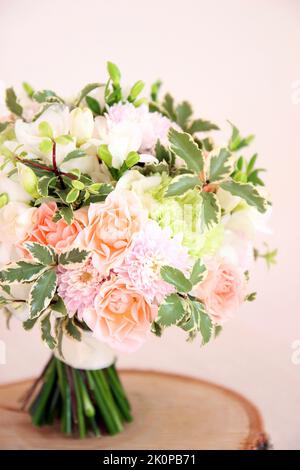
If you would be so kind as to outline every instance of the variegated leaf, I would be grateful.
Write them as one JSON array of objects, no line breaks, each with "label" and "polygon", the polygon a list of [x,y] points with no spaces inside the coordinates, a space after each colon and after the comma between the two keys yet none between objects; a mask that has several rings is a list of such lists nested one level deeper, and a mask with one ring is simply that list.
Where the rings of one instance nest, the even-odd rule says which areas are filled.
[{"label": "variegated leaf", "polygon": [[200,207],[200,219],[202,228],[210,229],[216,225],[220,222],[221,212],[221,208],[217,198],[215,194],[211,192],[202,192],[201,195],[202,199],[202,203]]},{"label": "variegated leaf", "polygon": [[12,263],[5,269],[0,272],[0,276],[1,282],[6,283],[12,283],[16,282],[27,283],[31,282],[35,280],[44,272],[46,268],[43,264],[26,261],[22,260],[16,263]]},{"label": "variegated leaf", "polygon": [[25,245],[27,249],[31,254],[35,260],[44,265],[47,266],[55,262],[55,253],[52,247],[50,246],[43,245],[39,243],[33,242],[29,242],[25,244]]},{"label": "variegated leaf", "polygon": [[210,162],[209,170],[209,174],[208,178],[210,183],[215,183],[223,181],[230,176],[233,171],[234,167],[234,159],[230,152],[226,148],[222,148],[217,155],[212,156]]},{"label": "variegated leaf", "polygon": [[221,184],[221,188],[235,196],[238,196],[245,200],[250,206],[254,206],[258,211],[262,213],[266,212],[268,205],[267,201],[259,192],[255,186],[251,183],[242,183],[232,180],[226,181]]},{"label": "variegated leaf", "polygon": [[29,299],[30,318],[32,319],[40,315],[49,305],[55,293],[57,284],[56,273],[54,269],[49,269],[42,274],[33,285],[30,292]]},{"label": "variegated leaf", "polygon": [[202,187],[201,186],[203,185],[198,177],[192,174],[182,174],[184,175],[175,176],[177,177],[173,178],[171,183],[168,187],[167,191],[165,195],[167,197],[173,196],[177,196],[183,194],[190,189],[192,189],[196,186]]}]

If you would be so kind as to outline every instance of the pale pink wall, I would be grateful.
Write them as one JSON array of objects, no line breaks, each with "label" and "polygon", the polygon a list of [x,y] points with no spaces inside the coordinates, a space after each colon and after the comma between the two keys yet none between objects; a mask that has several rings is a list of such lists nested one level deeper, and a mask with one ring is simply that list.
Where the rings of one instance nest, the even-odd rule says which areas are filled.
[{"label": "pale pink wall", "polygon": [[[252,273],[252,284],[259,292],[257,302],[244,307],[237,318],[230,323],[217,341],[201,350],[198,343],[186,344],[180,332],[169,330],[161,341],[153,337],[137,354],[120,358],[120,366],[166,369],[208,378],[243,392],[261,408],[274,445],[278,448],[300,448],[300,411],[299,407],[300,367],[291,363],[292,342],[300,338],[299,293],[299,245],[300,99],[292,98],[292,84],[300,78],[300,2],[289,0],[209,0],[144,0],[0,0],[0,78],[11,85],[25,79],[37,87],[51,87],[62,93],[72,93],[87,82],[105,79],[105,60],[116,62],[129,82],[141,78],[150,83],[158,77],[164,78],[165,87],[179,98],[192,100],[196,112],[225,126],[227,118],[238,124],[243,131],[256,133],[255,149],[259,152],[262,166],[269,168],[267,179],[274,203],[273,227],[275,231],[269,243],[279,248],[278,265],[268,273],[263,263],[257,264]],[[8,333],[1,321],[0,339],[5,340],[7,351],[7,366],[0,366],[0,383],[38,373],[48,352],[39,345],[38,334],[25,334],[15,322]]]}]

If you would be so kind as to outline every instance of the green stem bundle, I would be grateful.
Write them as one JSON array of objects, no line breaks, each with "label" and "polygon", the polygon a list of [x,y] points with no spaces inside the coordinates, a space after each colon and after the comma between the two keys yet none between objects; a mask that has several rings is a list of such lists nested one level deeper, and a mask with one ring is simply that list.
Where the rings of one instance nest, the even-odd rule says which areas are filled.
[{"label": "green stem bundle", "polygon": [[98,436],[105,432],[112,435],[119,433],[123,430],[124,423],[132,421],[132,417],[129,402],[114,365],[100,370],[84,370],[72,368],[52,355],[42,375],[37,381],[41,386],[36,394],[37,387],[33,387],[29,402],[29,410],[33,424],[37,426],[51,425],[60,420],[61,430],[65,435],[74,435],[83,438],[90,434]]}]

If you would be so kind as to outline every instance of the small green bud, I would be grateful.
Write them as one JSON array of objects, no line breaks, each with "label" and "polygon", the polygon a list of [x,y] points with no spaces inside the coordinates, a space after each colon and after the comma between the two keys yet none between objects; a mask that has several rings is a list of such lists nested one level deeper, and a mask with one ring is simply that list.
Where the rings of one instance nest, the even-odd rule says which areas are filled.
[{"label": "small green bud", "polygon": [[98,151],[98,155],[105,164],[109,167],[113,166],[112,165],[112,156],[106,144],[102,144],[99,148]]},{"label": "small green bud", "polygon": [[143,89],[145,85],[143,81],[139,80],[133,86],[130,91],[130,93],[128,97],[128,101],[132,102],[136,99]]},{"label": "small green bud", "polygon": [[1,208],[8,204],[9,200],[8,194],[6,193],[2,193],[0,196],[0,208]]},{"label": "small green bud", "polygon": [[114,86],[118,86],[120,82],[121,76],[120,70],[119,69],[115,64],[111,62],[107,62],[107,69],[110,77],[114,85]]}]

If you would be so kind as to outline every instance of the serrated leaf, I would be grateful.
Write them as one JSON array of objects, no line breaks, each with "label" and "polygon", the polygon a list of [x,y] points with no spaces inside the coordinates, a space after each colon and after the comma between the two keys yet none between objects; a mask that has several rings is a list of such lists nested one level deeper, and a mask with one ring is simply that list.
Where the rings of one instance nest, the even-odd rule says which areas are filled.
[{"label": "serrated leaf", "polygon": [[172,96],[168,93],[167,93],[164,98],[162,105],[162,106],[167,113],[171,120],[176,122],[176,117],[177,119],[176,113],[174,107],[174,100]]},{"label": "serrated leaf", "polygon": [[253,141],[254,137],[254,135],[248,135],[247,137],[243,137],[241,136],[239,131],[236,126],[230,122],[229,122],[232,128],[232,134],[229,143],[229,149],[233,152],[237,151],[247,146]]},{"label": "serrated leaf", "polygon": [[56,101],[61,102],[62,100],[58,97],[54,91],[45,89],[45,90],[38,91],[33,93],[32,98],[39,103],[52,102]]},{"label": "serrated leaf", "polygon": [[158,311],[157,323],[163,326],[170,326],[175,324],[182,319],[185,312],[181,301],[177,294],[170,294],[165,298],[164,303],[161,304]]},{"label": "serrated leaf", "polygon": [[215,124],[209,121],[200,119],[197,119],[192,123],[188,130],[189,133],[192,134],[199,132],[205,132],[213,130],[219,130],[219,127]]},{"label": "serrated leaf", "polygon": [[238,196],[245,200],[250,206],[254,206],[258,211],[262,213],[266,212],[268,205],[267,201],[258,191],[252,183],[240,183],[232,180],[224,182],[220,185],[223,190],[230,192],[233,196]]},{"label": "serrated leaf", "polygon": [[203,170],[204,164],[204,158],[202,152],[198,146],[192,138],[188,133],[179,132],[172,128],[169,131],[169,135],[170,147],[173,152],[184,160],[188,168],[194,171],[199,174]]},{"label": "serrated leaf", "polygon": [[92,111],[95,116],[99,116],[101,114],[101,110],[99,102],[94,98],[90,96],[86,96],[85,100],[86,100],[87,105],[91,111]]},{"label": "serrated leaf", "polygon": [[176,121],[180,127],[184,130],[188,129],[187,128],[188,122],[190,117],[192,116],[193,112],[192,108],[189,102],[185,101],[176,106],[176,111],[177,119]]},{"label": "serrated leaf", "polygon": [[164,161],[168,163],[169,165],[172,164],[172,156],[170,151],[160,143],[160,140],[158,140],[155,147],[155,155],[156,157],[159,161],[160,162]]},{"label": "serrated leaf", "polygon": [[40,315],[49,305],[55,293],[57,282],[56,273],[54,269],[49,269],[42,274],[35,282],[32,287],[29,296],[29,300],[30,318],[34,318]]},{"label": "serrated leaf", "polygon": [[5,283],[12,283],[17,282],[28,283],[33,281],[37,279],[39,275],[43,273],[46,268],[43,264],[26,261],[22,260],[16,263],[12,263],[4,270],[0,272],[1,281]]},{"label": "serrated leaf", "polygon": [[89,93],[95,89],[105,85],[98,83],[89,83],[91,84],[87,84],[81,91],[75,105],[78,106],[81,102]]},{"label": "serrated leaf", "polygon": [[177,196],[183,194],[190,189],[192,189],[196,186],[202,187],[202,184],[198,176],[196,176],[188,174],[182,174],[184,175],[180,175],[173,178],[165,194],[166,197]]},{"label": "serrated leaf", "polygon": [[71,225],[73,221],[74,217],[73,211],[71,207],[67,206],[65,206],[59,209],[61,210],[59,211],[62,217],[68,225]]},{"label": "serrated leaf", "polygon": [[23,326],[26,331],[28,331],[32,329],[35,325],[38,319],[38,317],[37,317],[33,319],[27,319],[27,320],[23,322]]},{"label": "serrated leaf", "polygon": [[52,247],[33,242],[29,242],[25,244],[26,248],[31,254],[35,260],[41,263],[45,266],[47,266],[55,262],[55,253]]},{"label": "serrated leaf", "polygon": [[70,336],[74,339],[78,341],[81,341],[81,334],[80,330],[75,324],[73,320],[74,319],[68,318],[64,324],[65,325],[65,329],[68,335]]},{"label": "serrated leaf", "polygon": [[194,264],[190,278],[190,281],[193,286],[203,281],[207,273],[207,269],[205,265],[203,264],[201,259],[198,259]]},{"label": "serrated leaf", "polygon": [[42,340],[46,342],[49,348],[52,350],[56,347],[57,344],[55,338],[52,336],[51,331],[51,320],[50,322],[51,313],[49,313],[42,319],[40,325],[41,325],[42,339]]},{"label": "serrated leaf", "polygon": [[202,203],[200,209],[200,218],[203,228],[211,229],[212,227],[216,225],[220,222],[221,212],[221,208],[218,200],[215,194],[211,192],[201,192]]},{"label": "serrated leaf", "polygon": [[[204,344],[208,343],[211,338],[213,330],[212,323],[212,322],[208,314],[206,313],[201,309],[200,314],[200,330],[202,337],[202,343]],[[197,302],[197,304],[201,304]],[[196,302],[193,303],[196,304]],[[195,307],[198,308],[200,307]]]},{"label": "serrated leaf", "polygon": [[170,284],[171,284],[180,292],[188,292],[192,289],[192,285],[191,283],[184,275],[181,271],[173,267],[169,266],[162,266],[160,270],[161,278]]},{"label": "serrated leaf", "polygon": [[7,90],[6,88],[6,93],[5,102],[7,107],[11,112],[12,113],[19,117],[22,117],[23,109],[21,105],[18,102],[15,92],[13,88],[8,88]]},{"label": "serrated leaf", "polygon": [[67,309],[63,300],[60,296],[57,296],[57,300],[50,305],[51,310],[52,310],[61,314],[63,315],[61,316],[66,316],[67,314]]},{"label": "serrated leaf", "polygon": [[59,264],[64,265],[74,264],[78,263],[82,263],[86,260],[89,255],[89,252],[84,250],[80,250],[79,248],[75,248],[65,253],[60,254],[58,261]]},{"label": "serrated leaf", "polygon": [[215,183],[220,182],[224,180],[230,176],[233,171],[234,167],[234,160],[230,152],[226,148],[222,148],[217,155],[211,157],[209,169],[209,174],[208,178],[210,183]]}]

